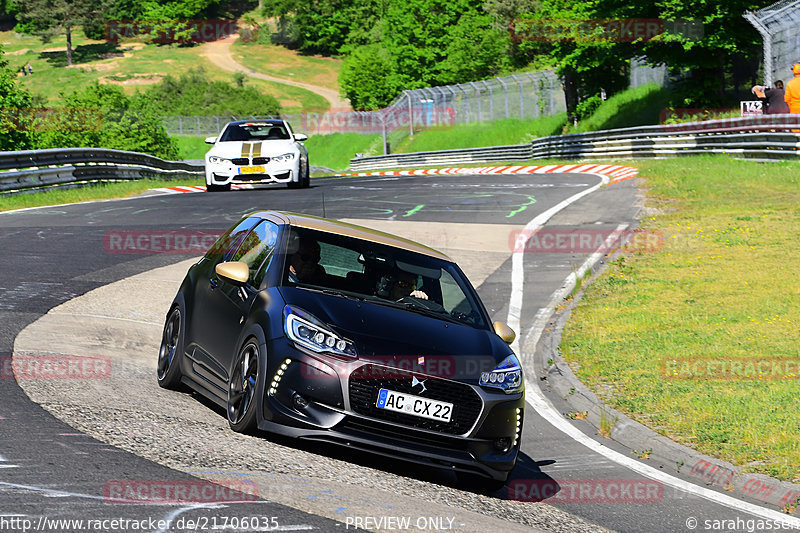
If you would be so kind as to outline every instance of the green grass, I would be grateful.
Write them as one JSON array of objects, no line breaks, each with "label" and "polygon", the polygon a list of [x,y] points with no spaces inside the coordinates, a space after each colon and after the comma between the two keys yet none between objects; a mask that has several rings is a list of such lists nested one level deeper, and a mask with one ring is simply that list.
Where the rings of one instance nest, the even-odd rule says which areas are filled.
[{"label": "green grass", "polygon": [[175,136],[172,138],[176,141],[180,155],[180,159],[196,160],[205,158],[205,154],[210,150],[211,146],[204,143],[205,137],[181,136]]},{"label": "green grass", "polygon": [[560,133],[566,121],[566,114],[559,114],[554,116],[528,120],[508,119],[491,122],[467,124],[444,128],[433,128],[416,133],[413,137],[407,137],[396,147],[392,147],[392,153],[403,153],[423,151],[521,144],[530,141],[535,138]]},{"label": "green grass", "polygon": [[[52,105],[58,105],[59,95],[95,82],[120,84],[128,95],[157,82],[169,73],[175,78],[185,71],[201,66],[205,69],[210,79],[233,82],[233,74],[213,65],[203,55],[203,45],[195,46],[160,45],[137,42],[114,43],[88,40],[78,31],[73,34],[74,66],[66,67],[66,55],[63,37],[58,37],[48,44],[43,44],[38,38],[9,32],[0,32],[0,40],[5,51],[4,57],[9,63],[9,67],[18,72],[22,65],[31,64],[34,70],[33,76],[19,76],[18,81],[31,92],[44,98]],[[276,97],[287,113],[311,110],[329,109],[329,104],[323,97],[301,88],[248,77],[246,83],[262,92]],[[261,68],[264,73],[269,74],[269,70]]]},{"label": "green grass", "polygon": [[655,209],[641,226],[663,235],[663,249],[654,253],[633,253],[616,260],[587,290],[565,329],[561,350],[580,378],[599,393],[607,403],[674,440],[756,472],[795,482],[800,481],[800,425],[796,422],[800,403],[800,379],[729,376],[725,379],[686,379],[665,373],[664,366],[670,360],[697,362],[752,361],[788,358],[799,364],[800,328],[800,287],[794,263],[800,252],[800,163],[760,163],[710,156],[639,162],[640,174],[646,181],[648,206]]},{"label": "green grass", "polygon": [[669,107],[670,94],[668,89],[660,88],[655,85],[647,85],[633,89],[629,89],[614,95],[600,105],[596,111],[588,118],[580,122],[577,127],[570,128],[571,133],[659,124],[660,114],[663,110]]},{"label": "green grass", "polygon": [[92,185],[84,187],[71,189],[53,189],[47,191],[9,196],[0,196],[0,211],[5,211],[24,208],[46,206],[97,200],[133,197],[152,188],[181,185],[204,185],[203,177],[190,180],[141,180],[120,182]]},{"label": "green grass", "polygon": [[308,149],[310,165],[322,166],[336,170],[343,170],[348,168],[350,159],[357,153],[363,153],[367,155],[377,155],[382,154],[382,139],[380,135],[365,135],[354,133],[337,133],[326,135],[316,135],[311,137],[304,143]]}]

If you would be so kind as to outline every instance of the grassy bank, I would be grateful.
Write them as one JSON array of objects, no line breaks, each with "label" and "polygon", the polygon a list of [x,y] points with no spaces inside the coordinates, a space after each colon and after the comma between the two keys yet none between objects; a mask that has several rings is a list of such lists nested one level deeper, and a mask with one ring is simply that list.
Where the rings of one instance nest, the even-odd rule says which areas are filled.
[{"label": "grassy bank", "polygon": [[55,190],[9,196],[0,196],[0,211],[7,211],[16,209],[73,203],[88,201],[131,197],[143,193],[149,189],[169,186],[184,185],[204,185],[203,178],[191,180],[140,180],[92,185],[80,188]]},{"label": "grassy bank", "polygon": [[600,105],[591,116],[578,123],[577,127],[571,127],[569,133],[573,133],[648,125],[659,124],[660,113],[669,107],[670,90],[653,85],[646,85],[620,92],[611,97]]},{"label": "grassy bank", "polygon": [[[666,436],[750,470],[786,480],[800,481],[800,426],[796,423],[800,404],[800,379],[790,371],[800,363],[800,322],[796,310],[800,304],[800,288],[793,262],[800,252],[800,163],[768,164],[731,160],[717,156],[643,162],[637,165],[648,189],[648,204],[656,210],[642,222],[645,229],[661,233],[664,245],[659,252],[632,254],[612,262],[606,272],[588,288],[566,328],[561,349],[579,377],[609,403]],[[723,364],[742,363],[744,370],[725,372]]]},{"label": "grassy bank", "polygon": [[416,133],[413,137],[407,137],[397,146],[392,148],[392,153],[403,153],[424,151],[521,144],[536,138],[560,133],[566,121],[566,114],[559,114],[554,116],[528,120],[512,119],[500,120],[492,122],[465,124],[453,127],[433,128]]}]

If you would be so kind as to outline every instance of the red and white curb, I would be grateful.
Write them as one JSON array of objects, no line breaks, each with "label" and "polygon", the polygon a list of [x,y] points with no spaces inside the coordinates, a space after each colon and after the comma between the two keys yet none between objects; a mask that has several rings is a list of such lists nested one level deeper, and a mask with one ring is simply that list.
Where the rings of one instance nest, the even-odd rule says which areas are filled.
[{"label": "red and white curb", "polygon": [[[392,171],[382,171],[333,174],[337,177],[354,176],[358,177],[377,176],[406,176],[429,175],[515,175],[555,173],[580,173],[599,174],[609,176],[610,184],[637,177],[638,169],[633,167],[614,165],[580,164],[566,164],[564,165],[509,166],[427,169]],[[206,190],[206,186],[176,186],[150,189],[154,191],[170,194],[202,192]],[[253,186],[233,184],[232,189],[249,189]]]},{"label": "red and white curb", "polygon": [[381,171],[337,174],[333,176],[392,176],[425,175],[443,175],[486,174],[494,175],[501,174],[505,175],[555,173],[586,173],[607,175],[612,178],[611,183],[633,178],[637,176],[638,168],[615,165],[581,164],[563,164],[561,165],[517,166],[503,166],[468,168],[450,168],[392,171]]},{"label": "red and white curb", "polygon": [[[206,192],[206,186],[174,186],[172,187],[166,187],[150,189],[152,191],[164,193],[169,194],[192,193],[199,192]],[[240,185],[232,184],[231,188],[236,190],[241,189],[247,189],[252,187],[244,185]]]}]

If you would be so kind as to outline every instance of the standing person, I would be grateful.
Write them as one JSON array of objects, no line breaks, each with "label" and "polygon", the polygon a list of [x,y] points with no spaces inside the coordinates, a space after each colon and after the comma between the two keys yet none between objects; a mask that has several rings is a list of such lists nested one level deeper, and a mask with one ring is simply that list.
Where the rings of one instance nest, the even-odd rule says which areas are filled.
[{"label": "standing person", "polygon": [[31,75],[32,77],[33,71],[32,67],[29,63],[28,66],[28,75]]},{"label": "standing person", "polygon": [[790,112],[789,107],[786,103],[785,98],[784,83],[780,80],[776,80],[774,88],[770,88],[762,86],[754,86],[752,90],[760,99],[766,99],[766,114],[785,114]]},{"label": "standing person", "polygon": [[800,114],[800,63],[794,65],[792,70],[795,77],[786,84],[785,97],[785,101],[788,105],[790,114]]},{"label": "standing person", "polygon": [[23,76],[26,76],[27,74],[26,68],[24,64],[21,69],[22,71]]}]

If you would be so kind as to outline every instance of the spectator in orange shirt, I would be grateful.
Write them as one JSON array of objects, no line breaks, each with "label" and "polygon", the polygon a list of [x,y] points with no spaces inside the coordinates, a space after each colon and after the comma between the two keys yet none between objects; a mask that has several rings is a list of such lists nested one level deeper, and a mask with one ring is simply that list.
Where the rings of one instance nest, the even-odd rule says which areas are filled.
[{"label": "spectator in orange shirt", "polygon": [[795,77],[786,84],[785,95],[785,100],[789,107],[791,114],[800,114],[800,63],[794,65],[792,70]]}]

